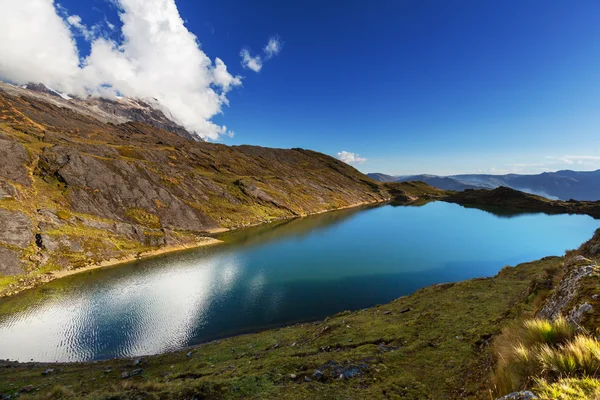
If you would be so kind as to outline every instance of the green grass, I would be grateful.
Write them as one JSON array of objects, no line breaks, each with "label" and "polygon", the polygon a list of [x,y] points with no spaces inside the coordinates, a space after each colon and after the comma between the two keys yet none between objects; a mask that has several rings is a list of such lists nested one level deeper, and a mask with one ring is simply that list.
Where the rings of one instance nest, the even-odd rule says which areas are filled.
[{"label": "green grass", "polygon": [[540,374],[543,368],[539,357],[541,346],[557,346],[573,338],[574,330],[564,319],[560,318],[554,322],[544,320],[534,319],[513,323],[506,327],[494,343],[494,351],[498,360],[494,377],[496,391],[501,395],[528,388]]},{"label": "green grass", "polygon": [[552,346],[562,344],[573,338],[576,329],[563,318],[560,317],[553,321],[537,319],[528,320],[524,322],[523,336],[521,341],[524,345],[529,346],[540,344],[544,344]]},{"label": "green grass", "polygon": [[159,217],[141,208],[130,208],[126,210],[125,216],[133,222],[150,228],[158,229],[162,227]]},{"label": "green grass", "polygon": [[71,217],[72,216],[70,212],[63,210],[58,210],[56,213],[57,217],[62,220],[69,220]]},{"label": "green grass", "polygon": [[540,400],[600,400],[600,381],[595,378],[586,377],[584,378],[566,378],[553,382],[549,382],[545,380],[539,380],[535,388],[535,392],[539,396]]},{"label": "green grass", "polygon": [[546,374],[551,374],[558,377],[565,376],[596,376],[600,370],[600,344],[595,338],[583,335],[578,335],[572,340],[555,347],[546,344],[541,346],[539,350],[538,357],[541,365]]}]

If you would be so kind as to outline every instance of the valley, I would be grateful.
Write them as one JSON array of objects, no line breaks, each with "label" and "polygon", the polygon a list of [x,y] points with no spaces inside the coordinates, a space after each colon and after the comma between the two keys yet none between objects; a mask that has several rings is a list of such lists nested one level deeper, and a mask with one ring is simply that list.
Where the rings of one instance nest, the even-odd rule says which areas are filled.
[{"label": "valley", "polygon": [[[0,235],[0,292],[0,339],[11,348],[2,356],[22,361],[0,361],[0,392],[26,399],[91,398],[305,398],[317,394],[322,398],[484,398],[501,393],[494,384],[495,341],[514,321],[533,317],[559,285],[571,258],[580,253],[594,263],[597,258],[597,237],[577,251],[563,256],[563,249],[578,247],[597,227],[598,201],[555,201],[503,187],[495,189],[442,190],[421,182],[376,182],[340,160],[310,150],[221,145],[187,139],[150,122],[112,123],[24,92],[15,95],[0,91],[0,151],[6,161],[0,168],[0,220],[6,228]],[[594,281],[589,281],[575,300],[597,309]],[[585,313],[578,322],[594,329],[596,312]],[[466,242],[477,245],[485,256],[459,251]],[[123,314],[118,311],[121,303],[131,307]],[[327,248],[337,257],[326,259]],[[240,315],[239,303],[248,305]]]}]

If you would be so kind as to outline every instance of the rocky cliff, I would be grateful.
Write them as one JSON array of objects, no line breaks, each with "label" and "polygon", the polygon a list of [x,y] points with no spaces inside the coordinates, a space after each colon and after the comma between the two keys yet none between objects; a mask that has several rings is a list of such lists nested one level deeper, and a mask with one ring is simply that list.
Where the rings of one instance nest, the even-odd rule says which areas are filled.
[{"label": "rocky cliff", "polygon": [[600,324],[600,295],[598,291],[598,280],[600,273],[597,261],[600,257],[600,229],[598,229],[592,239],[583,244],[580,248],[567,254],[566,260],[562,268],[560,281],[536,316],[543,319],[554,320],[560,317],[564,318],[570,323],[582,329],[586,329],[591,332],[595,331]]}]

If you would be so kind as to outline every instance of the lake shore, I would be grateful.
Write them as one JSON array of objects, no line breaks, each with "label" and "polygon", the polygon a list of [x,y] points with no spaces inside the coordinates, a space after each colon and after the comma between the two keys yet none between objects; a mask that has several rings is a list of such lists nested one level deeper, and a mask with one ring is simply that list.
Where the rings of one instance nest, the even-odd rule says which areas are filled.
[{"label": "lake shore", "polygon": [[48,283],[52,281],[102,268],[123,265],[135,261],[146,259],[160,255],[182,251],[213,245],[221,244],[224,241],[211,237],[201,237],[197,242],[163,247],[138,253],[127,254],[120,257],[113,258],[76,268],[52,271],[42,274],[30,276],[26,276],[20,279],[17,284],[4,293],[0,294],[0,299],[6,298],[17,294],[27,290],[35,288]]},{"label": "lake shore", "polygon": [[[8,289],[0,293],[0,299],[12,296],[27,290],[35,288],[55,280],[82,273],[106,267],[114,267],[132,262],[133,261],[143,260],[160,255],[178,252],[211,245],[217,245],[225,242],[214,237],[206,236],[200,237],[198,241],[194,243],[182,244],[171,246],[166,246],[142,252],[128,254],[76,268],[53,271],[41,274],[21,277],[17,282],[11,284]],[[337,208],[303,214],[287,218],[283,218],[270,221],[264,221],[254,224],[250,224],[233,228],[216,228],[205,231],[209,234],[215,235],[282,221],[300,218],[369,205],[380,204],[386,203],[389,199],[360,202]]]},{"label": "lake shore", "polygon": [[75,269],[56,271],[50,272],[54,279],[58,279],[77,274],[97,269],[124,264],[134,261],[142,260],[160,255],[193,249],[223,243],[223,241],[210,237],[203,237],[195,243],[177,245],[173,246],[167,246],[134,255],[129,255],[122,257],[115,258],[107,260],[94,264]]}]

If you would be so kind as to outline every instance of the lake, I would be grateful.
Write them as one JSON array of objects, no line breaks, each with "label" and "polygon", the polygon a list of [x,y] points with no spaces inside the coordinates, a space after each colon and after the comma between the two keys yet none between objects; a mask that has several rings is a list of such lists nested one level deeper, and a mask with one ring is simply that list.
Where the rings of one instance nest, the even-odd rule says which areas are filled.
[{"label": "lake", "polygon": [[559,255],[589,239],[600,222],[588,216],[521,213],[499,208],[477,209],[441,202],[433,202],[419,206],[383,206],[351,209],[242,230],[224,235],[225,244],[174,253],[70,276],[0,301],[0,358],[23,361],[81,361],[155,354],[228,336],[317,319],[345,310],[356,310],[387,302],[431,284],[495,275],[501,268],[551,255]]}]

